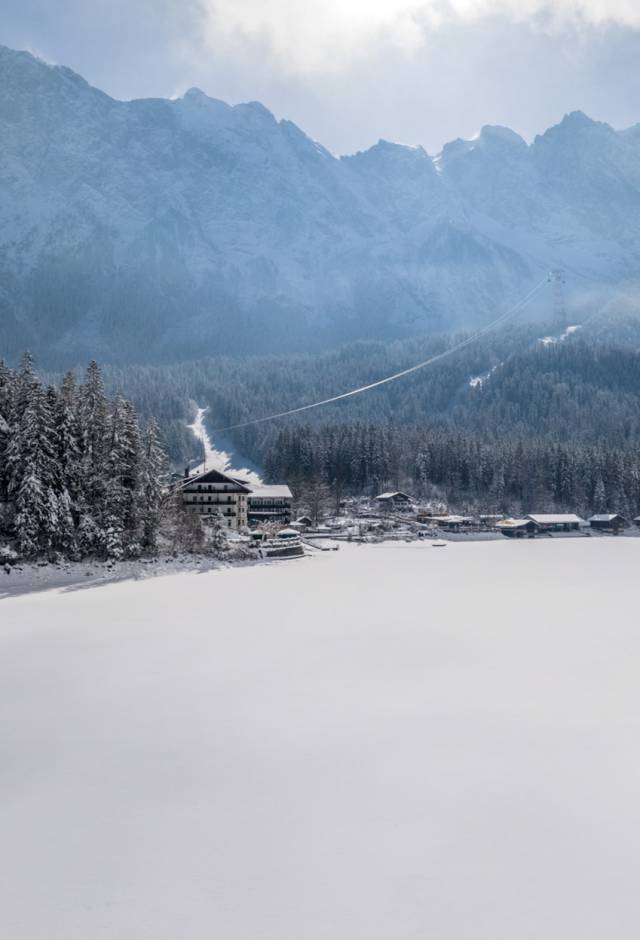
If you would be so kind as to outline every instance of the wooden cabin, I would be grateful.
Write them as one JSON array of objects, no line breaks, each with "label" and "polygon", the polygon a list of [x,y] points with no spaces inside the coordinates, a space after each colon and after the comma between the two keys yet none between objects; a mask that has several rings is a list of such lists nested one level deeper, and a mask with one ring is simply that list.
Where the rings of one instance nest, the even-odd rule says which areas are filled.
[{"label": "wooden cabin", "polygon": [[512,538],[531,538],[535,536],[538,529],[536,523],[530,518],[512,519],[514,518],[506,518],[498,521],[495,525],[496,530],[502,533],[504,536]]},{"label": "wooden cabin", "polygon": [[612,532],[616,534],[628,525],[627,521],[621,514],[615,513],[602,513],[592,515],[589,519],[589,524],[592,529],[608,531]]},{"label": "wooden cabin", "polygon": [[375,501],[378,505],[387,509],[395,509],[408,508],[413,502],[412,497],[405,493],[400,491],[392,491],[383,493],[375,497]]}]

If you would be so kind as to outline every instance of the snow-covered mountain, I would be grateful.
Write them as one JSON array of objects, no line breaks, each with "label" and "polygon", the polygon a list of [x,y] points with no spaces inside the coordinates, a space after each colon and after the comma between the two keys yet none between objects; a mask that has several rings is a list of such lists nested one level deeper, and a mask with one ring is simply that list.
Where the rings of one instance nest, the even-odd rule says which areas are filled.
[{"label": "snow-covered mountain", "polygon": [[551,267],[566,267],[569,290],[594,298],[635,280],[640,263],[640,126],[619,132],[576,111],[529,145],[507,128],[485,127],[475,140],[452,142],[434,159],[423,150],[385,142],[349,157],[336,158],[289,121],[279,121],[256,101],[232,107],[193,88],[178,100],[115,101],[68,69],[46,64],[27,53],[0,47],[0,352],[12,356],[26,346],[53,363],[96,355],[104,359],[171,359],[209,352],[305,348],[361,337],[392,337],[482,322],[525,293]]}]

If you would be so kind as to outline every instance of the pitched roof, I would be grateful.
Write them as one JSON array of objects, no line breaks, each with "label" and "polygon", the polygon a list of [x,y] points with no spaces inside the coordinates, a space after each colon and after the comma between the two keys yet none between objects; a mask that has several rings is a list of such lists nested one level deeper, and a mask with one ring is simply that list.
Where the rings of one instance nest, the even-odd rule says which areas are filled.
[{"label": "pitched roof", "polygon": [[532,523],[532,518],[517,519],[509,518],[507,519],[503,519],[497,522],[496,525],[497,528],[518,528],[526,526]]},{"label": "pitched roof", "polygon": [[407,494],[403,492],[399,491],[395,491],[391,492],[386,492],[374,497],[379,500],[387,499],[391,499],[397,497],[401,497],[408,500],[411,500],[411,497]]},{"label": "pitched roof", "polygon": [[575,514],[568,513],[570,514],[529,514],[527,518],[541,525],[566,524],[579,524],[584,521]]},{"label": "pitched roof", "polygon": [[620,519],[624,520],[624,518],[621,514],[617,513],[610,513],[606,514],[595,514],[590,517],[588,521],[591,522],[610,522],[616,519]]},{"label": "pitched roof", "polygon": [[231,484],[235,487],[237,491],[249,493],[251,489],[246,485],[240,483],[237,479],[222,471],[214,469],[210,469],[194,476],[185,478],[177,483],[178,488],[183,488],[194,483],[216,483]]}]

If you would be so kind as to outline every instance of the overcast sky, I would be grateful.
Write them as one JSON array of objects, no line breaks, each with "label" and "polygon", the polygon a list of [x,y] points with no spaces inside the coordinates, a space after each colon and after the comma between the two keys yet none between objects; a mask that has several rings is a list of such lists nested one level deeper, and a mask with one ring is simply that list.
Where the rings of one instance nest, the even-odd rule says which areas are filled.
[{"label": "overcast sky", "polygon": [[337,154],[365,148],[381,138],[422,145],[435,154],[446,140],[471,136],[484,124],[506,124],[529,139],[560,119],[565,112],[578,109],[621,128],[640,121],[640,0],[464,0],[2,0],[0,43],[30,50],[48,61],[68,65],[114,97],[175,96],[196,85],[214,97],[229,101],[260,100],[279,117],[288,117]]}]

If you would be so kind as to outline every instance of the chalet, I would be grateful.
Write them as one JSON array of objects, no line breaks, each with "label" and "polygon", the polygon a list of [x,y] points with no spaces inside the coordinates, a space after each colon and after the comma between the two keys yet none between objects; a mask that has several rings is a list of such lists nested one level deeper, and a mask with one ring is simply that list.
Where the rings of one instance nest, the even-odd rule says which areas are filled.
[{"label": "chalet", "polygon": [[412,503],[412,499],[408,494],[398,491],[391,492],[385,492],[375,497],[375,501],[381,506],[387,509],[395,509],[408,507]]},{"label": "chalet", "polygon": [[599,530],[611,531],[616,534],[627,526],[627,521],[622,515],[615,513],[609,513],[605,514],[595,514],[590,517],[588,521],[591,528]]},{"label": "chalet", "polygon": [[226,528],[237,530],[247,525],[248,496],[250,492],[249,486],[221,471],[212,469],[182,480],[178,485],[182,495],[183,502],[188,509],[209,520],[218,521]]},{"label": "chalet", "polygon": [[247,516],[249,525],[257,525],[265,523],[276,523],[284,525],[289,525],[292,513],[292,494],[290,488],[285,485],[262,485],[250,485],[250,492],[248,496],[248,507]]},{"label": "chalet", "polygon": [[527,519],[532,520],[541,532],[562,532],[577,531],[584,522],[580,517],[575,514],[528,514]]},{"label": "chalet", "polygon": [[534,537],[538,528],[535,522],[530,518],[517,519],[509,518],[500,520],[495,524],[495,528],[505,536],[512,538],[530,538]]}]

